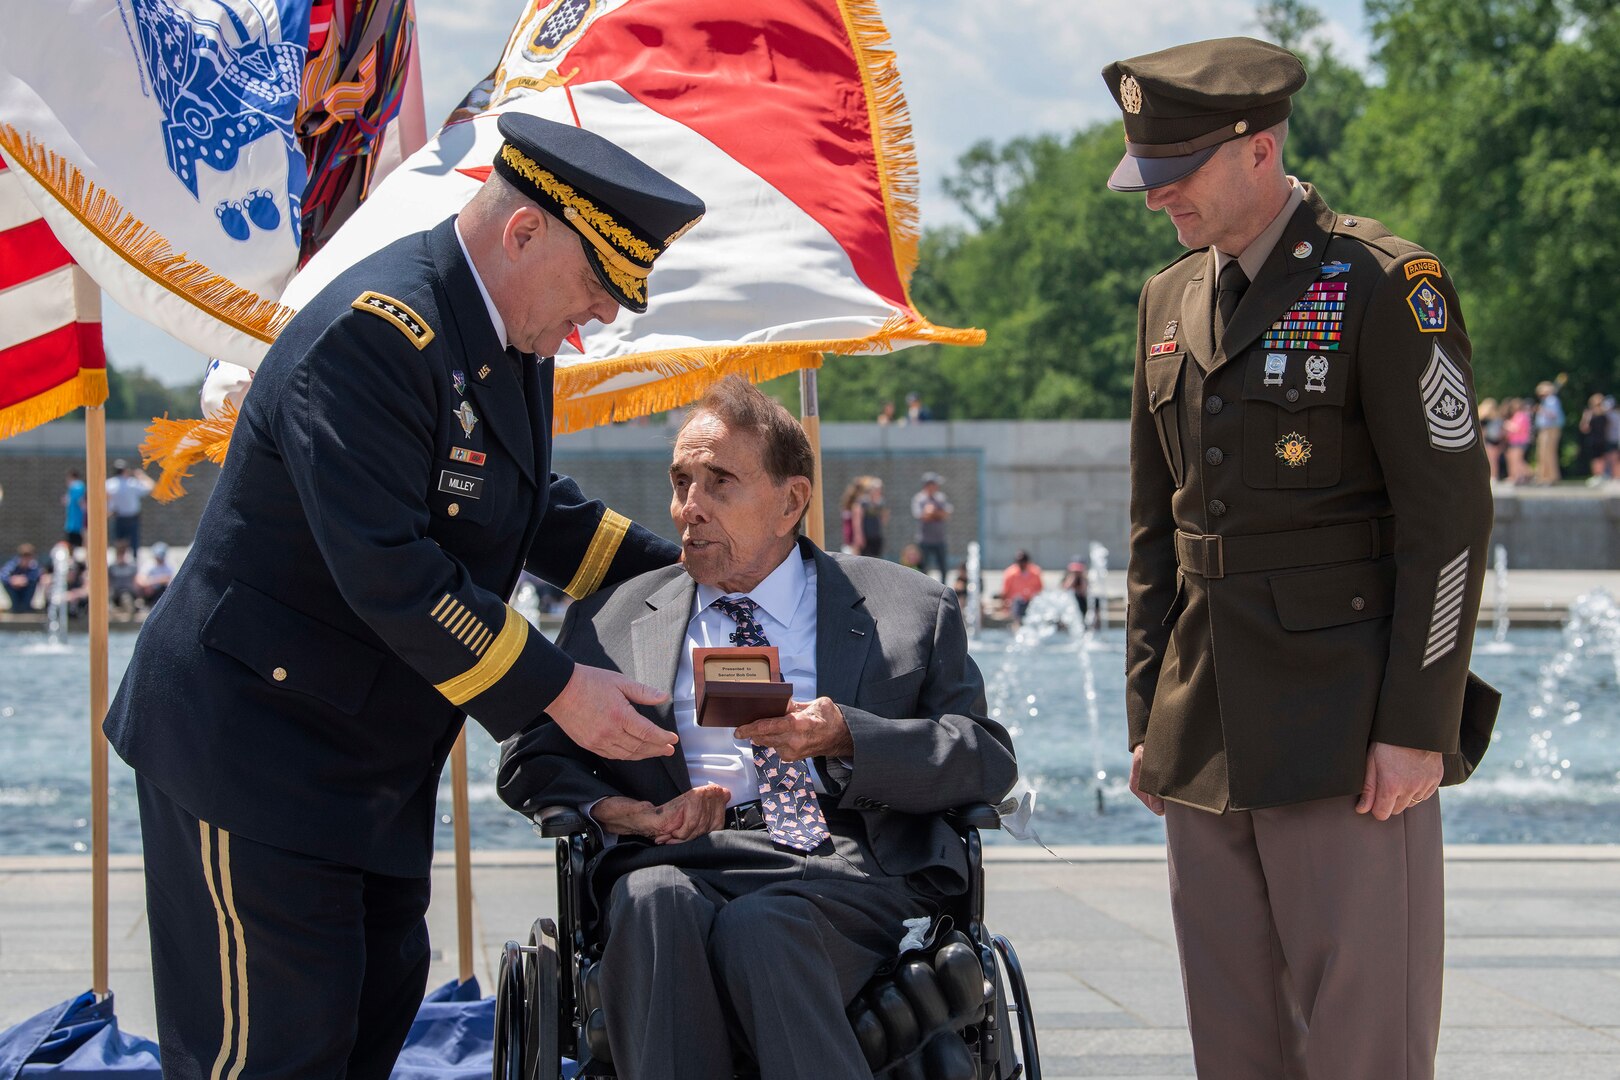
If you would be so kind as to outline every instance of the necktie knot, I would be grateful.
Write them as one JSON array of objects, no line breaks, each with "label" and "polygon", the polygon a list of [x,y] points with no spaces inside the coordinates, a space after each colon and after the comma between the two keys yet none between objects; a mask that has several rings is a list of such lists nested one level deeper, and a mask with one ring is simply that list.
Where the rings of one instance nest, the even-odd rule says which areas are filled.
[{"label": "necktie knot", "polygon": [[768,644],[763,629],[754,615],[759,606],[747,596],[737,598],[721,598],[714,601],[713,606],[736,622],[738,628],[729,636],[732,643],[739,646],[762,646]]},{"label": "necktie knot", "polygon": [[1222,336],[1241,300],[1243,294],[1251,282],[1236,258],[1228,260],[1218,276],[1217,309],[1217,341]]}]

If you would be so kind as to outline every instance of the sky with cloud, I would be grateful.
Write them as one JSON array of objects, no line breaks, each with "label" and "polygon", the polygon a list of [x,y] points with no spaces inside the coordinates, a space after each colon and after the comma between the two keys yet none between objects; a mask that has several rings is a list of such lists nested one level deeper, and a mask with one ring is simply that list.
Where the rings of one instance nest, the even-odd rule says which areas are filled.
[{"label": "sky with cloud", "polygon": [[[1070,131],[1118,114],[1098,72],[1110,61],[1204,38],[1257,33],[1256,2],[1248,0],[881,0],[881,9],[892,36],[913,121],[920,169],[924,225],[957,219],[940,189],[959,155],[980,140],[1003,141],[1021,135]],[[421,37],[424,94],[431,129],[494,66],[521,5],[517,0],[415,0]],[[141,366],[165,382],[182,383],[198,377],[203,358],[110,304],[104,314],[109,352],[122,367]],[[1341,58],[1361,66],[1369,49],[1361,0],[1326,0],[1317,4],[1327,19],[1323,31]]]}]

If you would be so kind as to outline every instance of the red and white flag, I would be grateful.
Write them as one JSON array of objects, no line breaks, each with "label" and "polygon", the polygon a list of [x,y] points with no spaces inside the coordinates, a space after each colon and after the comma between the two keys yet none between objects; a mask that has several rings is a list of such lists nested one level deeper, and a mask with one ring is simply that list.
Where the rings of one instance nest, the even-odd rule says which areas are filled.
[{"label": "red and white flag", "polygon": [[915,158],[895,59],[873,0],[527,0],[497,68],[436,137],[390,176],[288,286],[281,302],[295,309],[355,262],[401,236],[432,226],[463,206],[486,176],[500,144],[498,113],[515,109],[590,129],[617,143],[705,199],[709,211],[698,226],[660,259],[651,282],[650,311],[586,330],[577,350],[566,344],[557,362],[558,431],[565,431],[669,408],[693,399],[721,376],[737,371],[757,380],[819,364],[822,353],[872,353],[924,342],[978,344],[983,332],[937,328],[915,309],[907,290],[918,243]]},{"label": "red and white flag", "polygon": [[25,192],[15,172],[0,157],[0,440],[58,417],[82,405],[98,405],[106,400],[107,386],[100,320],[100,291],[74,263]]}]

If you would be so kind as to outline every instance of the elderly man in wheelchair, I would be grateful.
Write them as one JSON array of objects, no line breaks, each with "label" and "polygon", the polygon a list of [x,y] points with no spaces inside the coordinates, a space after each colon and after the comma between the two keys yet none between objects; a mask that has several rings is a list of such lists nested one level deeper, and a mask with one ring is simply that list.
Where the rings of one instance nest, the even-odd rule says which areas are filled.
[{"label": "elderly man in wheelchair", "polygon": [[[722,1080],[742,1073],[766,1080],[867,1076],[988,1078],[1016,1075],[1010,1048],[984,1045],[985,1034],[1008,1024],[990,939],[982,928],[977,833],[1016,778],[1011,737],[985,714],[984,693],[953,592],[922,573],[882,560],[827,554],[798,534],[812,491],[813,455],[802,428],[786,410],[741,379],[731,377],[696,405],[677,435],[670,471],[673,519],[682,539],[683,562],[594,594],[569,609],[558,643],[579,662],[617,669],[649,686],[647,715],[679,735],[671,757],[612,762],[581,750],[550,724],[514,737],[503,748],[498,787],[508,805],[542,819],[542,833],[568,837],[559,845],[561,960],[553,954],[549,926],[533,938],[522,1002],[506,1002],[504,1023],[528,1028],[505,1052],[524,1056],[527,1075],[558,1076],[554,1053],[578,1050],[583,1073],[639,1080]],[[794,698],[781,712],[732,727],[699,724],[693,649],[773,649]],[[1027,1075],[1038,1075],[1026,1009],[1021,1007]],[[976,804],[980,815],[951,822],[945,812]]]}]

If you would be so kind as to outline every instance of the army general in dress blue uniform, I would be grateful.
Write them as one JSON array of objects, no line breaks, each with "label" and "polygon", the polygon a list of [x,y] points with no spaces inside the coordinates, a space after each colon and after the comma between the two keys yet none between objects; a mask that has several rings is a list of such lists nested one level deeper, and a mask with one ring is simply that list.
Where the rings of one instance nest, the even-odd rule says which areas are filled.
[{"label": "army general in dress blue uniform", "polygon": [[188,560],[145,625],[104,730],[137,774],[160,1039],[166,1077],[387,1077],[422,997],[430,956],[425,922],[436,796],[441,768],[467,714],[500,739],[549,720],[604,757],[633,759],[672,753],[673,736],[633,711],[664,696],[612,672],[573,664],[505,602],[525,567],[576,596],[676,561],[679,549],[582,494],[574,482],[551,471],[552,354],[574,326],[614,319],[620,306],[644,312],[653,260],[704,213],[698,198],[590,132],[507,114],[493,175],[459,216],[388,246],[337,278],[290,322],[260,366]]}]

